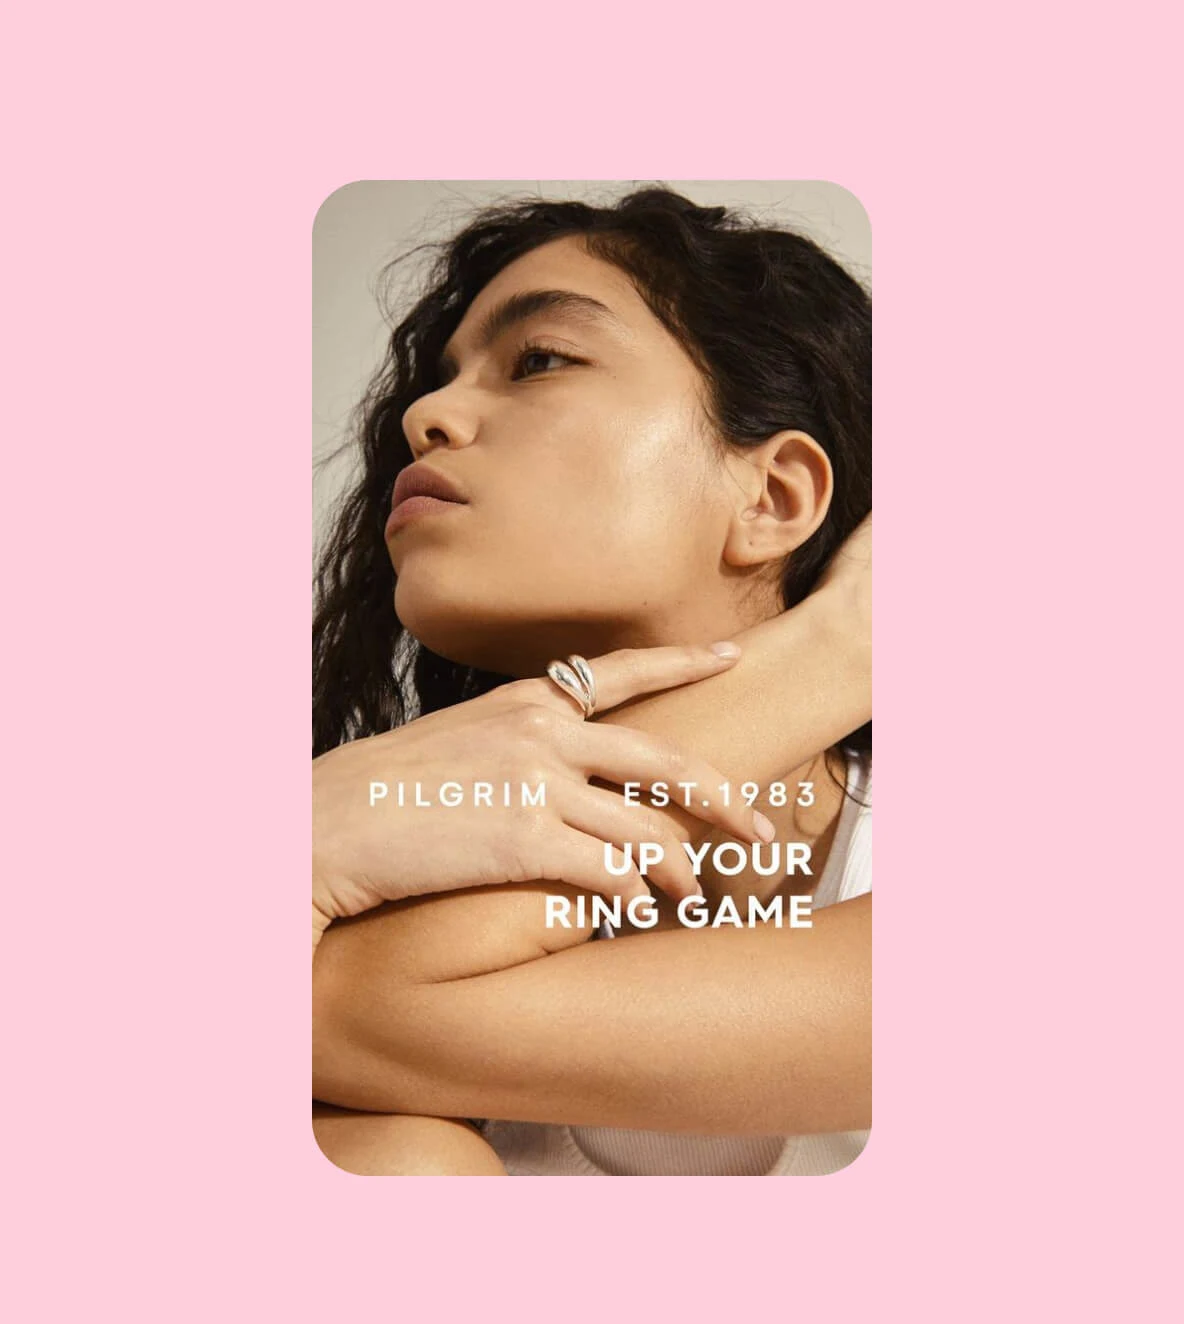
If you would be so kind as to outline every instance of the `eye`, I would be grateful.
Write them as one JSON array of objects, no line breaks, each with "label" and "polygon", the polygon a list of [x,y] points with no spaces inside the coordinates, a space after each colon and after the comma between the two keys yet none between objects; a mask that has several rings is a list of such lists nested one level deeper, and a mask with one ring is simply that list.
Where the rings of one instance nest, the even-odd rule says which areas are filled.
[{"label": "eye", "polygon": [[[571,356],[539,343],[529,343],[522,346],[517,350],[514,361],[514,378],[529,360],[540,358],[544,359],[553,358],[572,364],[582,362]],[[539,375],[538,373],[528,371],[523,374],[529,376]]]}]

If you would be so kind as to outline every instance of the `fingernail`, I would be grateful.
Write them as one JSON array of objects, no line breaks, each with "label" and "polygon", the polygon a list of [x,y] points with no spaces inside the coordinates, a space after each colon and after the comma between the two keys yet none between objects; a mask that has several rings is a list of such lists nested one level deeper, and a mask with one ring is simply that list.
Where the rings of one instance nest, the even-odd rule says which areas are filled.
[{"label": "fingernail", "polygon": [[730,641],[723,641],[714,643],[710,647],[710,651],[719,656],[725,658],[735,658],[739,656],[741,651],[738,645]]},{"label": "fingernail", "polygon": [[775,836],[775,827],[769,819],[759,811],[754,811],[754,823],[755,829],[760,839],[767,844],[772,842]]}]

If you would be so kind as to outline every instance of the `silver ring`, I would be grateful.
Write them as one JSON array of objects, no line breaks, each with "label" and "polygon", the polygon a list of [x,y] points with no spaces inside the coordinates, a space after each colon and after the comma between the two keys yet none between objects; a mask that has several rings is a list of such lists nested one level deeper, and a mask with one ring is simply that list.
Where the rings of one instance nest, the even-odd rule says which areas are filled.
[{"label": "silver ring", "polygon": [[580,705],[585,721],[595,713],[596,696],[595,679],[588,663],[583,657],[572,655],[566,661],[554,660],[547,664],[546,673],[554,683]]},{"label": "silver ring", "polygon": [[588,716],[592,715],[596,708],[597,696],[596,682],[590,665],[585,658],[579,655],[570,655],[567,661],[576,672],[582,681],[587,691],[590,706]]}]

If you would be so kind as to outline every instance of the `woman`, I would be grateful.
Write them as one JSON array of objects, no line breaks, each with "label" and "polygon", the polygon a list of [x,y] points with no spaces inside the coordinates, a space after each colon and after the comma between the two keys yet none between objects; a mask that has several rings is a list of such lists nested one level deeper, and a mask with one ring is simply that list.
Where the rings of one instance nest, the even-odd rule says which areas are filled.
[{"label": "woman", "polygon": [[[538,1172],[831,1172],[858,1151],[870,1120],[870,878],[852,875],[853,844],[865,836],[870,751],[867,578],[835,555],[870,510],[870,301],[857,284],[807,239],[752,227],[661,189],[645,189],[608,208],[532,201],[485,212],[446,248],[428,293],[399,327],[362,413],[365,471],[324,557],[314,644],[314,953],[314,1130],[325,1153],[351,1171]],[[669,904],[696,886],[673,851],[649,879],[666,894],[658,928],[620,931],[547,926],[546,898],[612,888],[588,861],[598,841],[758,840],[764,826],[732,801],[626,809],[613,791],[632,756],[646,785],[682,758],[703,786],[756,781],[778,840],[808,845],[816,871],[781,880],[708,868],[698,877],[708,900],[830,889],[809,930],[683,928]],[[564,800],[507,844],[468,807],[475,848],[436,805],[434,821],[359,814],[348,790],[433,766],[464,783],[528,730],[532,762]],[[630,704],[587,722],[544,674],[549,661],[583,654]],[[392,516],[382,548],[375,533],[406,470],[446,499]],[[707,644],[735,636],[744,656],[707,662]],[[414,722],[402,689],[411,677],[424,718]],[[667,646],[697,644],[676,669]],[[637,876],[617,882],[622,895],[643,889]],[[627,676],[651,656],[659,671]],[[462,1119],[484,1118],[485,1138]]]}]

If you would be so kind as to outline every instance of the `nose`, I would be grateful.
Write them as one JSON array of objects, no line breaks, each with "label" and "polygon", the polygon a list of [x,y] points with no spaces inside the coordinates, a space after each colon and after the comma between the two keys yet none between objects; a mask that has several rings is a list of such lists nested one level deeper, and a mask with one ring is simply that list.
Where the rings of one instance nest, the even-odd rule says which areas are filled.
[{"label": "nose", "polygon": [[402,421],[403,430],[415,460],[420,459],[430,451],[439,447],[458,448],[472,444],[476,431],[476,422],[471,410],[464,410],[459,395],[450,392],[449,388],[442,388],[419,398],[405,411]]}]

